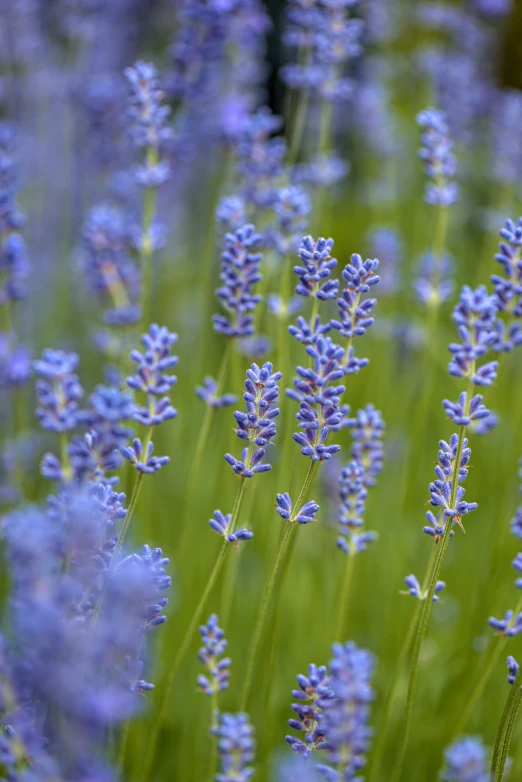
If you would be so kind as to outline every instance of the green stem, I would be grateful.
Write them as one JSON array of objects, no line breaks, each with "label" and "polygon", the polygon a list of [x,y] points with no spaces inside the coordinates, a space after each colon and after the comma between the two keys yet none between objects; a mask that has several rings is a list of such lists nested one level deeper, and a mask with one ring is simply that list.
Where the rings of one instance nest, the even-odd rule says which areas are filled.
[{"label": "green stem", "polygon": [[[180,665],[189,649],[192,639],[198,628],[204,608],[220,573],[230,544],[226,539],[222,545],[206,586],[193,615],[192,619],[177,653],[172,662],[168,674],[161,703],[157,711],[157,716],[153,724],[147,748],[141,780],[148,782],[161,727],[165,717],[169,703],[170,693]],[[230,532],[234,530],[243,495],[246,478],[240,478],[240,483],[233,508],[230,528]]]},{"label": "green stem", "polygon": [[291,167],[295,164],[298,158],[305,129],[309,103],[309,90],[302,90],[299,94],[295,116],[295,120],[292,127],[292,135],[288,158],[288,166]]},{"label": "green stem", "polygon": [[498,729],[493,752],[490,778],[491,782],[501,782],[503,775],[510,743],[514,727],[520,706],[522,695],[521,681],[522,677],[522,668],[518,673],[514,683],[511,687],[501,718]]},{"label": "green stem", "polygon": [[[417,681],[418,677],[420,658],[431,614],[433,597],[448,545],[453,524],[452,518],[446,518],[444,533],[438,545],[438,551],[429,586],[428,593],[424,601],[415,639],[405,708],[404,727],[397,760],[391,782],[399,782],[401,777],[410,735]],[[458,478],[462,454],[465,431],[465,425],[459,428],[457,449],[452,476],[452,488],[450,502],[450,507],[454,509],[456,502],[456,494],[458,486]],[[468,392],[468,405],[470,400]]]},{"label": "green stem", "polygon": [[343,638],[343,635],[351,582],[353,573],[355,555],[351,553],[344,556],[346,556],[343,581],[341,592],[341,597],[339,603],[339,608],[337,620],[337,628],[335,637],[337,641],[341,642]]},{"label": "green stem", "polygon": [[[208,775],[208,782],[213,782],[215,778],[216,763],[217,757],[217,739],[211,732],[210,736],[211,742],[211,746]],[[218,692],[213,692],[211,696],[210,711],[210,729],[211,731],[218,713]]]},{"label": "green stem", "polygon": [[[151,187],[146,187],[144,192],[143,211],[143,233],[139,259],[141,275],[141,309],[142,331],[146,331],[148,325],[151,303],[152,279],[152,259],[153,251],[150,231],[156,210],[157,196],[157,188]],[[148,147],[146,155],[147,165],[154,166],[158,163],[158,155],[157,150],[153,147]]]},{"label": "green stem", "polygon": [[280,569],[285,560],[285,556],[296,524],[295,520],[306,498],[316,470],[317,462],[311,461],[304,483],[291,518],[287,523],[284,529],[271,573],[263,594],[248,653],[240,705],[240,711],[245,711],[250,693],[255,662],[270,601]]},{"label": "green stem", "polygon": [[130,730],[131,720],[128,718],[125,722],[123,729],[118,751],[117,765],[120,772],[122,772],[122,778],[123,776],[123,771],[126,752]]}]

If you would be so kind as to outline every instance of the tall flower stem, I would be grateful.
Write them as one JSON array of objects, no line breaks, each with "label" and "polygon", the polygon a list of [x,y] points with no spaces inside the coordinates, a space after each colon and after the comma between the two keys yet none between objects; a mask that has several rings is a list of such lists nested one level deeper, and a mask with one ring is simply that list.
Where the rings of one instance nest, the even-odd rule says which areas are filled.
[{"label": "tall flower stem", "polygon": [[[170,694],[180,665],[188,651],[199,624],[207,601],[214,587],[223,566],[230,543],[226,539],[222,545],[210,576],[197,606],[193,614],[191,622],[185,634],[180,647],[171,664],[163,691],[163,697],[153,724],[147,748],[141,779],[146,782],[150,779],[150,772],[154,758],[160,730],[167,712]],[[230,532],[234,529],[243,496],[246,479],[241,477],[232,512]]]},{"label": "tall flower stem", "polygon": [[[193,507],[193,498],[196,494],[195,490],[198,477],[201,473],[201,465],[204,454],[207,448],[212,424],[216,410],[207,404],[207,408],[199,434],[187,481],[183,505],[185,511],[182,518],[181,529],[178,530],[179,542],[179,550],[182,551],[187,525],[187,521],[191,515]],[[217,380],[216,394],[219,395],[223,388],[226,378],[230,357],[232,350],[232,340],[229,339],[222,357]]]},{"label": "tall flower stem", "polygon": [[346,555],[346,559],[342,586],[336,627],[336,640],[342,642],[346,615],[354,566],[355,555],[351,553]]},{"label": "tall flower stem", "polygon": [[522,674],[520,669],[512,686],[499,724],[493,752],[490,778],[491,782],[502,782],[510,744],[515,725],[522,699]]},{"label": "tall flower stem", "polygon": [[[419,669],[420,658],[431,614],[433,598],[450,538],[453,522],[452,518],[446,518],[443,537],[437,545],[438,550],[427,593],[423,605],[416,633],[410,669],[410,674],[406,700],[403,732],[397,759],[392,778],[392,782],[400,782],[410,735],[413,712]],[[458,443],[452,477],[452,487],[450,503],[451,508],[455,508],[459,472],[466,426],[460,426],[458,434]],[[468,392],[468,405],[470,400],[470,396]]]},{"label": "tall flower stem", "polygon": [[[371,755],[367,774],[369,782],[379,778],[380,763],[386,739],[390,726],[390,718],[392,706],[394,702],[400,676],[413,640],[423,606],[422,601],[418,602],[402,646],[397,657],[394,674],[387,691],[385,702],[380,712],[380,719],[376,734],[376,740]],[[437,553],[437,548],[433,544],[431,551],[423,587],[424,593],[430,580]]]},{"label": "tall flower stem", "polygon": [[[143,206],[143,221],[142,225],[143,231],[139,259],[141,275],[141,311],[142,327],[141,331],[145,331],[150,318],[151,297],[152,289],[152,264],[153,246],[150,233],[156,210],[157,198],[157,188],[151,187],[145,187]],[[157,150],[153,147],[148,147],[146,156],[147,164],[151,168],[157,165],[158,159]]]},{"label": "tall flower stem", "polygon": [[[208,782],[212,782],[215,778],[215,773],[217,757],[217,738],[210,732],[211,747],[208,772]],[[218,713],[218,692],[213,692],[211,696],[210,709],[210,731],[211,731]]]},{"label": "tall flower stem", "polygon": [[251,689],[254,667],[268,609],[280,569],[285,560],[285,556],[296,525],[295,519],[304,503],[313,479],[317,464],[316,460],[311,462],[292,517],[287,523],[284,529],[271,573],[265,588],[256,620],[248,653],[240,705],[240,711],[245,711]]},{"label": "tall flower stem", "polygon": [[[507,636],[500,636],[497,640],[486,666],[471,695],[467,700],[465,709],[455,731],[456,736],[462,735],[466,729],[486,686],[502,655],[508,640]],[[522,609],[522,596],[519,600],[514,612],[515,618]]]}]

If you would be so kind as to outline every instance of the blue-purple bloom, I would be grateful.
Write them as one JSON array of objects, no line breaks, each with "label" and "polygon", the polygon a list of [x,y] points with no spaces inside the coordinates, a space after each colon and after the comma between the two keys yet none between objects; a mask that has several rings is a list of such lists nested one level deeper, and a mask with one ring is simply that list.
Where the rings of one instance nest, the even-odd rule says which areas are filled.
[{"label": "blue-purple bloom", "polygon": [[170,355],[172,346],[177,340],[177,335],[168,331],[166,327],[161,327],[156,324],[151,324],[147,333],[142,335],[141,341],[145,349],[143,353],[137,350],[133,350],[130,355],[133,362],[138,366],[135,374],[127,378],[127,385],[135,391],[144,392],[147,396],[147,405],[143,407],[138,407],[132,417],[144,426],[156,426],[177,416],[177,411],[171,406],[168,394],[177,380],[176,376],[166,373],[178,363],[177,357]]},{"label": "blue-purple bloom", "polygon": [[256,285],[261,280],[260,267],[262,256],[259,250],[263,239],[252,224],[247,224],[235,232],[226,234],[222,259],[220,279],[222,284],[216,291],[217,296],[230,315],[226,316],[217,314],[213,316],[214,330],[228,337],[245,337],[254,334],[253,316],[250,314],[261,300],[261,296],[253,292]]},{"label": "blue-purple bloom", "polygon": [[483,396],[479,394],[472,397],[469,406],[467,404],[467,392],[461,392],[458,402],[452,402],[446,399],[442,403],[448,417],[451,421],[460,426],[470,426],[473,421],[478,421],[489,418],[492,414],[490,410],[483,405]]},{"label": "blue-purple bloom", "polygon": [[343,427],[349,428],[354,441],[352,445],[351,456],[362,464],[364,471],[364,484],[369,487],[375,485],[376,479],[382,470],[384,455],[382,440],[385,425],[380,412],[370,402],[366,407],[358,411],[354,417],[346,418],[343,423]]},{"label": "blue-purple bloom", "polygon": [[36,388],[38,403],[36,414],[43,428],[60,433],[64,433],[76,427],[79,422],[79,402],[83,395],[83,390],[75,372],[79,359],[76,353],[68,353],[61,350],[45,349],[41,358],[33,362],[34,371],[40,376],[36,384]]},{"label": "blue-purple bloom", "polygon": [[334,243],[332,239],[319,238],[316,242],[311,236],[305,236],[302,240],[299,250],[301,265],[294,266],[294,271],[300,279],[296,289],[296,293],[303,296],[315,298],[322,301],[336,297],[339,284],[337,280],[328,279],[337,264],[337,259],[331,257],[331,252]]},{"label": "blue-purple bloom", "polygon": [[507,637],[513,637],[522,633],[522,612],[515,616],[514,612],[511,610],[506,611],[503,619],[498,619],[494,617],[490,617],[488,623],[498,634]]},{"label": "blue-purple bloom", "polygon": [[370,244],[372,253],[374,257],[379,258],[380,291],[385,294],[393,293],[400,287],[400,265],[404,251],[402,238],[398,230],[391,228],[383,227],[374,229],[369,233],[367,238]]},{"label": "blue-purple bloom", "polygon": [[330,782],[342,779],[353,780],[365,763],[365,756],[371,735],[371,730],[368,725],[370,703],[374,696],[370,683],[374,665],[374,658],[368,651],[359,648],[351,641],[343,645],[339,643],[332,646],[333,657],[329,666],[329,687],[334,697],[318,698],[318,704],[322,710],[319,728],[323,733],[326,741],[329,765],[323,764],[317,766],[317,770]]},{"label": "blue-purple bloom", "polygon": [[460,342],[449,344],[449,350],[452,355],[448,370],[451,375],[458,377],[471,379],[474,385],[483,386],[489,386],[496,378],[498,362],[494,361],[487,362],[477,367],[476,362],[485,356],[495,343],[496,337],[495,325],[497,317],[497,306],[495,298],[489,295],[484,286],[480,286],[474,291],[468,286],[463,286],[459,300],[454,309],[452,317],[458,328]]},{"label": "blue-purple bloom", "polygon": [[468,737],[458,740],[445,750],[445,769],[442,776],[443,782],[488,782],[489,777],[488,760],[488,750],[483,746],[481,738]]},{"label": "blue-purple bloom", "polygon": [[[404,580],[410,595],[421,600],[427,599],[428,594],[428,590],[423,591],[418,579],[412,574],[407,576]],[[435,591],[431,602],[438,602],[439,598],[438,594],[444,589],[446,585],[445,582],[438,580],[435,586]]]},{"label": "blue-purple bloom", "polygon": [[0,307],[24,298],[26,294],[26,283],[31,271],[25,243],[20,230],[24,223],[24,217],[17,207],[17,179],[15,163],[12,154],[12,135],[9,130],[0,129],[0,235],[2,239],[0,246]]},{"label": "blue-purple bloom", "polygon": [[504,275],[491,275],[491,281],[494,287],[493,298],[497,307],[498,317],[495,324],[496,338],[493,342],[492,349],[498,352],[509,352],[522,344],[522,262],[521,258],[522,246],[522,217],[515,223],[509,218],[499,232],[502,239],[495,260],[501,265]]},{"label": "blue-purple bloom", "polygon": [[451,498],[453,490],[453,481],[454,463],[457,455],[459,442],[459,435],[453,433],[448,444],[445,440],[439,440],[438,463],[435,468],[436,479],[429,484],[430,498],[430,504],[434,507],[440,509],[439,522],[442,526],[447,518],[451,518],[462,527],[461,517],[475,510],[479,505],[475,502],[469,503],[463,499],[466,491],[460,484],[467,478],[471,454],[471,450],[465,437],[463,440],[457,479],[458,486],[456,490],[454,507],[451,506]]},{"label": "blue-purple bloom", "polygon": [[320,506],[314,501],[308,501],[295,511],[296,515],[293,514],[293,504],[290,495],[286,493],[276,495],[276,511],[283,519],[300,524],[307,524],[313,521]]},{"label": "blue-purple bloom", "polygon": [[215,510],[213,516],[209,521],[209,524],[214,531],[218,534],[226,538],[230,542],[238,546],[240,540],[248,540],[254,537],[254,533],[246,529],[243,529],[231,531],[231,524],[232,516],[230,513],[225,515],[219,510]]},{"label": "blue-purple bloom", "polygon": [[241,713],[234,714],[224,713],[219,715],[218,725],[211,732],[216,736],[220,766],[220,772],[216,777],[217,782],[247,782],[253,776],[255,769],[249,765],[254,760],[255,741],[253,737],[254,731],[247,714]]},{"label": "blue-purple bloom", "polygon": [[283,373],[273,371],[273,365],[267,361],[261,368],[255,363],[248,369],[246,374],[244,399],[247,413],[240,411],[233,412],[237,427],[235,431],[238,438],[249,442],[249,446],[243,450],[241,460],[237,459],[229,453],[225,454],[225,460],[232,466],[234,473],[250,479],[257,472],[264,472],[271,469],[271,465],[261,461],[265,453],[266,446],[270,444],[276,433],[275,419],[279,414],[279,409],[274,406],[277,400],[279,392],[277,384]]},{"label": "blue-purple bloom", "polygon": [[307,220],[312,208],[310,199],[306,191],[300,185],[290,185],[277,191],[272,207],[276,220],[275,228],[270,228],[268,236],[270,242],[281,256],[297,252],[303,233],[307,226]]},{"label": "blue-purple bloom", "polygon": [[417,114],[417,122],[422,130],[422,147],[419,154],[425,165],[425,171],[431,181],[426,184],[425,200],[428,204],[446,207],[455,203],[458,199],[458,185],[451,181],[456,172],[456,161],[452,151],[453,143],[449,136],[449,132],[444,113],[431,108]]},{"label": "blue-purple bloom", "polygon": [[198,651],[198,660],[206,668],[206,674],[199,674],[197,681],[198,686],[205,695],[212,695],[228,688],[230,673],[229,669],[231,660],[222,656],[227,646],[227,642],[224,636],[224,632],[218,625],[218,618],[216,614],[212,614],[205,625],[200,626],[199,630],[204,646]]},{"label": "blue-purple bloom", "polygon": [[507,680],[510,685],[513,685],[517,677],[519,669],[519,665],[513,656],[509,655],[507,658],[508,675]]},{"label": "blue-purple bloom", "polygon": [[334,697],[329,685],[329,678],[326,666],[317,666],[311,663],[308,668],[308,676],[300,674],[296,677],[300,689],[292,689],[292,695],[295,700],[291,707],[298,719],[292,718],[288,722],[291,729],[305,733],[304,739],[299,738],[288,734],[285,739],[295,753],[306,760],[311,757],[312,751],[324,749],[328,746],[325,740],[324,734],[320,726],[321,715],[323,710],[318,702],[325,702]]},{"label": "blue-purple bloom", "polygon": [[339,535],[337,539],[337,546],[348,555],[352,556],[365,550],[368,543],[374,541],[377,536],[375,532],[367,531],[363,532],[365,507],[368,492],[366,486],[364,465],[357,459],[352,459],[342,470],[338,480],[339,488],[339,494],[341,502],[338,509]]},{"label": "blue-purple bloom", "polygon": [[203,380],[203,385],[196,388],[196,395],[211,408],[217,409],[234,405],[237,401],[237,396],[233,394],[227,394],[219,395],[218,383],[210,376],[206,376]]}]

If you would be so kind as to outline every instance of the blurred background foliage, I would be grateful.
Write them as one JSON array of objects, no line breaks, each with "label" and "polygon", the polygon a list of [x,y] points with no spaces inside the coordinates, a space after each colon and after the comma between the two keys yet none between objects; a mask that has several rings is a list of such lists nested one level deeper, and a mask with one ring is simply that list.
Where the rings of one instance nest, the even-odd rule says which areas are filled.
[{"label": "blurred background foliage", "polygon": [[[456,337],[450,309],[461,284],[484,284],[495,270],[496,233],[506,217],[519,217],[521,161],[515,155],[513,177],[493,176],[501,99],[507,90],[522,88],[522,4],[517,1],[501,15],[480,12],[480,3],[454,4],[485,32],[478,49],[468,48],[462,34],[421,23],[421,2],[361,0],[357,14],[385,14],[384,30],[368,39],[352,74],[361,91],[335,114],[334,145],[351,164],[350,176],[330,191],[311,216],[311,233],[335,238],[335,255],[344,266],[352,252],[371,255],[370,230],[384,225],[398,231],[403,241],[396,291],[379,295],[375,328],[364,344],[370,367],[348,380],[346,398],[354,411],[372,401],[386,419],[386,465],[367,502],[367,525],[380,539],[356,560],[345,635],[377,656],[372,724],[376,724],[416,603],[400,594],[406,573],[423,574],[432,542],[421,531],[439,441],[452,433],[440,401],[455,398],[462,386],[447,374],[448,343]],[[100,322],[97,301],[87,293],[77,264],[77,248],[85,212],[102,199],[121,200],[130,156],[125,139],[125,84],[120,71],[140,56],[169,73],[168,46],[176,32],[177,2],[132,0],[103,4],[4,0],[0,13],[0,113],[17,131],[17,159],[21,173],[21,205],[27,217],[25,233],[33,268],[28,297],[17,312],[17,333],[35,356],[46,346],[74,349],[81,354],[80,378],[89,390],[103,380],[103,361],[91,338]],[[173,176],[158,204],[169,238],[154,263],[153,320],[179,333],[179,380],[173,396],[179,419],[158,433],[157,452],[170,455],[171,465],[145,484],[131,534],[133,541],[160,545],[173,561],[174,586],[168,623],[158,637],[153,693],[141,718],[132,726],[126,760],[126,777],[138,780],[154,711],[168,669],[220,547],[206,522],[215,508],[231,509],[236,486],[222,455],[237,448],[229,410],[216,415],[193,495],[187,501],[186,484],[204,411],[193,390],[205,374],[217,374],[225,341],[211,330],[210,317],[217,307],[207,294],[217,284],[221,229],[215,229],[213,214],[219,194],[233,192],[233,170],[227,153],[205,142],[172,160]],[[518,462],[522,454],[522,365],[517,352],[502,357],[498,381],[488,394],[489,406],[499,414],[499,426],[485,438],[475,437],[467,492],[480,508],[451,543],[443,574],[448,588],[434,611],[424,652],[405,780],[434,780],[494,638],[486,622],[517,602],[510,563],[518,549],[508,525],[519,502]],[[329,661],[345,557],[336,547],[336,489],[327,464],[312,493],[321,505],[320,520],[300,532],[263,640],[250,711],[258,742],[256,780],[277,779],[276,765],[291,752],[284,742],[295,676],[309,664]],[[260,599],[283,527],[273,508],[275,492],[297,493],[308,467],[294,443],[286,443],[293,406],[284,402],[271,473],[248,484],[239,524],[253,528],[256,542],[238,553],[238,579],[231,599],[227,602],[225,570],[205,612],[216,611],[226,631],[232,663],[232,683],[222,699],[223,710],[237,709],[244,661]],[[415,298],[412,286],[420,255],[431,247],[434,211],[423,202],[424,174],[416,153],[419,145],[415,114],[432,102],[446,111],[457,157],[461,198],[451,214],[447,246],[454,259],[455,289],[452,300],[442,306],[434,344],[426,344],[426,307]],[[207,771],[208,702],[196,692],[197,639],[175,683],[151,779],[199,782]],[[50,488],[38,475],[38,459],[50,444],[33,419],[34,393],[29,385],[16,412],[7,393],[2,392],[1,432],[21,427],[25,494],[40,503]],[[268,65],[257,100],[281,114],[288,107],[277,69],[290,57],[280,39],[285,20],[285,3],[272,0],[267,6],[274,24],[268,36]],[[503,660],[491,679],[468,728],[491,746],[506,695]],[[386,780],[395,755],[407,674],[402,670],[380,778]],[[257,326],[270,339],[269,359],[277,360],[278,323],[265,309]],[[240,394],[248,357],[236,353],[225,389]],[[443,54],[463,76],[461,85],[426,58],[431,51]],[[318,107],[311,107],[301,155],[306,160],[316,136]],[[521,724],[515,734],[511,780],[522,779]],[[302,350],[288,338],[285,388]],[[266,290],[278,290],[280,267],[268,258]],[[378,84],[382,101],[363,100],[362,87]],[[513,145],[522,147],[522,123],[515,123]],[[479,107],[468,104],[486,86],[489,93]],[[510,640],[511,654],[522,656],[521,638]],[[347,458],[351,437],[342,432],[343,459]],[[6,503],[10,502],[8,470],[4,476]],[[130,489],[132,477],[129,470],[121,488]],[[436,89],[439,76],[450,93]]]}]

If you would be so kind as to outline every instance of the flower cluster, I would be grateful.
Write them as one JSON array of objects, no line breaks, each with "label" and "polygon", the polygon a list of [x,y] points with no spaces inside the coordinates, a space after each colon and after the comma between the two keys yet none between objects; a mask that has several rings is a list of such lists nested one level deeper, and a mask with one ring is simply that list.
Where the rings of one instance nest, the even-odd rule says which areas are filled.
[{"label": "flower cluster", "polygon": [[491,276],[494,292],[493,297],[497,306],[498,318],[495,325],[497,338],[493,344],[493,350],[498,351],[510,352],[515,347],[522,345],[522,261],[521,257],[522,247],[522,217],[515,224],[511,219],[506,220],[505,225],[499,231],[502,240],[495,258],[502,268],[504,275],[496,274]]},{"label": "flower cluster", "polygon": [[281,257],[298,250],[302,235],[307,226],[307,218],[312,209],[309,195],[300,185],[290,185],[277,191],[272,207],[276,220],[276,226],[269,230],[269,240]]},{"label": "flower cluster", "polygon": [[169,397],[167,396],[177,379],[174,375],[167,374],[167,371],[177,365],[178,359],[170,354],[172,346],[177,340],[177,335],[168,331],[166,327],[161,327],[156,324],[151,324],[147,333],[142,334],[141,341],[145,349],[143,353],[137,350],[133,350],[130,355],[133,362],[138,366],[135,374],[127,378],[127,385],[133,390],[147,394],[147,405],[143,407],[138,407],[134,413],[133,419],[145,426],[155,426],[176,417],[177,413],[170,403]]},{"label": "flower cluster", "polygon": [[468,286],[463,286],[459,300],[454,309],[452,317],[458,328],[460,343],[450,343],[449,350],[452,356],[448,369],[450,374],[457,377],[470,379],[473,384],[479,386],[489,386],[497,378],[498,361],[489,361],[477,367],[477,361],[485,357],[494,344],[496,337],[495,327],[497,316],[497,305],[494,297],[489,295],[484,286],[480,286],[474,291]]},{"label": "flower cluster", "polygon": [[[462,527],[461,517],[475,510],[479,505],[475,502],[469,503],[463,499],[466,491],[460,484],[467,478],[471,454],[471,450],[468,446],[468,441],[464,437],[460,457],[460,461],[456,478],[458,486],[453,493],[453,475],[455,468],[455,460],[459,451],[459,435],[453,433],[449,443],[443,440],[439,441],[438,462],[435,468],[436,479],[429,484],[430,498],[430,504],[434,507],[440,509],[438,523],[441,527],[445,526],[446,519],[452,519],[452,523],[457,523]],[[431,526],[423,530],[437,539],[439,534]],[[451,503],[454,495],[455,503]]]},{"label": "flower cluster", "polygon": [[431,181],[426,184],[425,200],[428,204],[446,207],[455,203],[458,198],[458,185],[451,181],[456,172],[456,162],[452,151],[453,143],[450,138],[447,123],[444,113],[432,108],[418,113],[417,122],[422,130],[421,140],[422,146],[419,155],[425,165],[425,171]]},{"label": "flower cluster", "polygon": [[219,720],[217,726],[211,730],[216,737],[221,773],[217,775],[216,779],[222,782],[232,781],[237,782],[248,782],[254,772],[254,768],[249,765],[254,759],[255,742],[253,736],[254,730],[249,722],[248,715],[243,713],[232,714],[224,713],[219,715]]},{"label": "flower cluster", "polygon": [[365,504],[368,492],[365,483],[365,470],[362,462],[357,459],[353,459],[342,469],[339,479],[339,494],[341,502],[338,510],[339,536],[337,540],[337,546],[349,556],[364,551],[368,543],[376,540],[376,533],[369,531],[361,532],[364,522]]},{"label": "flower cluster", "polygon": [[232,514],[224,514],[219,510],[215,510],[213,516],[209,521],[209,524],[214,531],[218,534],[226,538],[230,542],[238,546],[240,540],[250,540],[254,535],[252,532],[246,529],[234,530],[232,528]]},{"label": "flower cluster", "polygon": [[370,684],[375,660],[368,651],[358,648],[352,641],[345,644],[334,644],[332,649],[333,657],[329,666],[329,689],[334,697],[319,698],[318,704],[322,709],[319,727],[323,732],[327,746],[329,765],[321,764],[316,767],[329,782],[340,777],[349,780],[355,778],[359,770],[363,767],[371,733],[368,723],[370,704],[373,698],[373,692]]},{"label": "flower cluster", "polygon": [[339,3],[333,3],[323,0],[312,5],[293,0],[288,7],[288,24],[284,38],[287,45],[298,50],[305,55],[304,62],[286,64],[281,71],[281,75],[286,85],[294,89],[315,91],[322,99],[334,102],[343,101],[351,97],[353,90],[352,81],[343,73],[346,63],[360,54],[363,25],[362,20],[349,17],[349,8],[355,4],[356,0]]},{"label": "flower cluster", "polygon": [[298,674],[297,679],[299,689],[292,690],[292,696],[297,701],[290,706],[297,716],[287,721],[291,729],[305,733],[304,740],[292,735],[286,735],[286,740],[294,752],[306,760],[311,757],[312,751],[326,748],[327,744],[321,726],[322,705],[333,697],[333,693],[329,686],[329,678],[326,666],[318,666],[310,664],[308,670],[308,675]]},{"label": "flower cluster", "polygon": [[377,259],[368,259],[363,262],[360,254],[352,254],[350,263],[345,266],[342,275],[346,285],[337,301],[339,312],[339,319],[332,319],[329,324],[348,340],[348,346],[343,364],[346,374],[353,374],[358,372],[368,364],[368,359],[359,359],[355,357],[352,342],[354,337],[363,336],[374,321],[371,313],[376,304],[376,298],[368,298],[361,301],[361,297],[380,281],[380,277],[375,273],[380,263]]},{"label": "flower cluster", "polygon": [[507,656],[508,675],[507,680],[510,685],[513,685],[517,677],[519,670],[519,665],[513,656]]},{"label": "flower cluster", "polygon": [[293,503],[289,494],[285,493],[276,495],[276,511],[283,519],[300,524],[307,524],[313,521],[320,506],[314,501],[308,501],[294,511],[295,515],[293,513]]},{"label": "flower cluster", "polygon": [[245,478],[251,478],[256,473],[265,472],[271,469],[271,464],[262,463],[267,445],[271,444],[271,439],[276,435],[276,427],[274,419],[278,416],[280,411],[274,405],[277,400],[279,392],[277,384],[282,376],[282,372],[273,372],[273,365],[267,361],[261,368],[255,363],[248,369],[246,374],[244,399],[247,413],[240,411],[233,412],[237,427],[235,431],[238,438],[249,443],[243,452],[240,461],[229,453],[225,454],[225,459],[232,467],[234,473]]},{"label": "flower cluster", "polygon": [[218,625],[218,618],[216,614],[212,614],[205,625],[200,626],[199,630],[204,646],[198,651],[198,659],[208,673],[198,675],[197,685],[204,694],[211,695],[228,688],[230,674],[229,668],[232,661],[228,658],[222,657],[227,645],[223,630]]},{"label": "flower cluster", "polygon": [[79,403],[83,395],[83,390],[75,373],[79,360],[78,355],[72,352],[68,353],[62,350],[44,349],[41,359],[33,361],[33,367],[36,373],[40,376],[36,384],[38,407],[36,413],[41,424],[44,429],[60,433],[64,433],[73,429],[78,425],[80,416]]},{"label": "flower cluster", "polygon": [[214,330],[228,337],[245,337],[254,334],[253,318],[250,314],[261,300],[261,295],[253,293],[254,286],[262,279],[259,270],[262,256],[259,251],[262,241],[261,235],[256,232],[253,225],[247,224],[233,233],[227,233],[225,237],[225,247],[223,251],[220,278],[222,285],[216,291],[217,296],[231,316],[213,315]]},{"label": "flower cluster", "polygon": [[170,110],[168,106],[162,104],[163,92],[159,89],[156,69],[153,64],[139,61],[132,67],[126,68],[124,72],[129,85],[131,103],[128,113],[131,124],[130,130],[133,141],[139,147],[146,148],[149,152],[144,163],[136,168],[136,179],[138,183],[146,187],[156,187],[162,184],[169,178],[170,170],[167,161],[159,161],[159,152],[165,141],[170,138],[171,132],[166,123]]},{"label": "flower cluster", "polygon": [[272,207],[278,199],[278,189],[276,184],[283,171],[283,165],[286,154],[286,142],[281,136],[273,136],[279,131],[283,124],[282,118],[273,114],[269,108],[263,107],[256,112],[249,115],[243,123],[236,144],[237,166],[242,183],[240,194],[246,203],[255,211]]},{"label": "flower cluster", "polygon": [[[405,583],[408,588],[408,594],[421,600],[425,600],[428,596],[428,590],[423,590],[418,580],[415,575],[411,574],[404,578]],[[445,582],[438,580],[436,583],[434,593],[432,600],[434,602],[438,602],[439,598],[438,594],[444,589],[446,585]]]},{"label": "flower cluster", "polygon": [[91,209],[86,218],[82,231],[80,264],[90,289],[105,299],[110,301],[111,307],[105,314],[105,321],[112,326],[124,326],[137,322],[140,314],[136,301],[140,290],[140,279],[138,271],[131,258],[131,240],[129,228],[122,212],[115,207],[103,204]]},{"label": "flower cluster", "polygon": [[206,376],[203,381],[203,385],[196,388],[196,395],[207,405],[213,409],[217,409],[234,405],[237,401],[237,396],[233,394],[227,394],[219,395],[218,383],[210,376]]},{"label": "flower cluster", "polygon": [[352,458],[358,460],[364,468],[364,484],[368,487],[374,486],[377,478],[383,467],[384,451],[382,440],[385,425],[380,412],[370,403],[363,408],[357,411],[356,416],[344,420],[343,427],[349,428],[353,439],[351,454]]},{"label": "flower cluster", "polygon": [[488,753],[479,738],[467,737],[457,741],[445,750],[445,769],[442,776],[443,782],[489,782]]},{"label": "flower cluster", "polygon": [[302,240],[299,250],[300,265],[294,266],[294,271],[299,278],[299,283],[296,288],[296,293],[302,296],[315,298],[321,301],[334,298],[337,294],[339,284],[337,280],[329,279],[332,271],[337,264],[337,259],[331,257],[331,252],[334,243],[332,239],[319,238],[316,242],[311,236],[305,236]]},{"label": "flower cluster", "polygon": [[11,152],[12,142],[12,134],[7,130],[1,129],[0,134],[0,307],[5,306],[11,301],[18,301],[26,296],[26,283],[30,273],[30,267],[24,240],[20,231],[24,222],[24,217],[18,209],[16,201],[17,195],[17,181],[15,165]]}]

